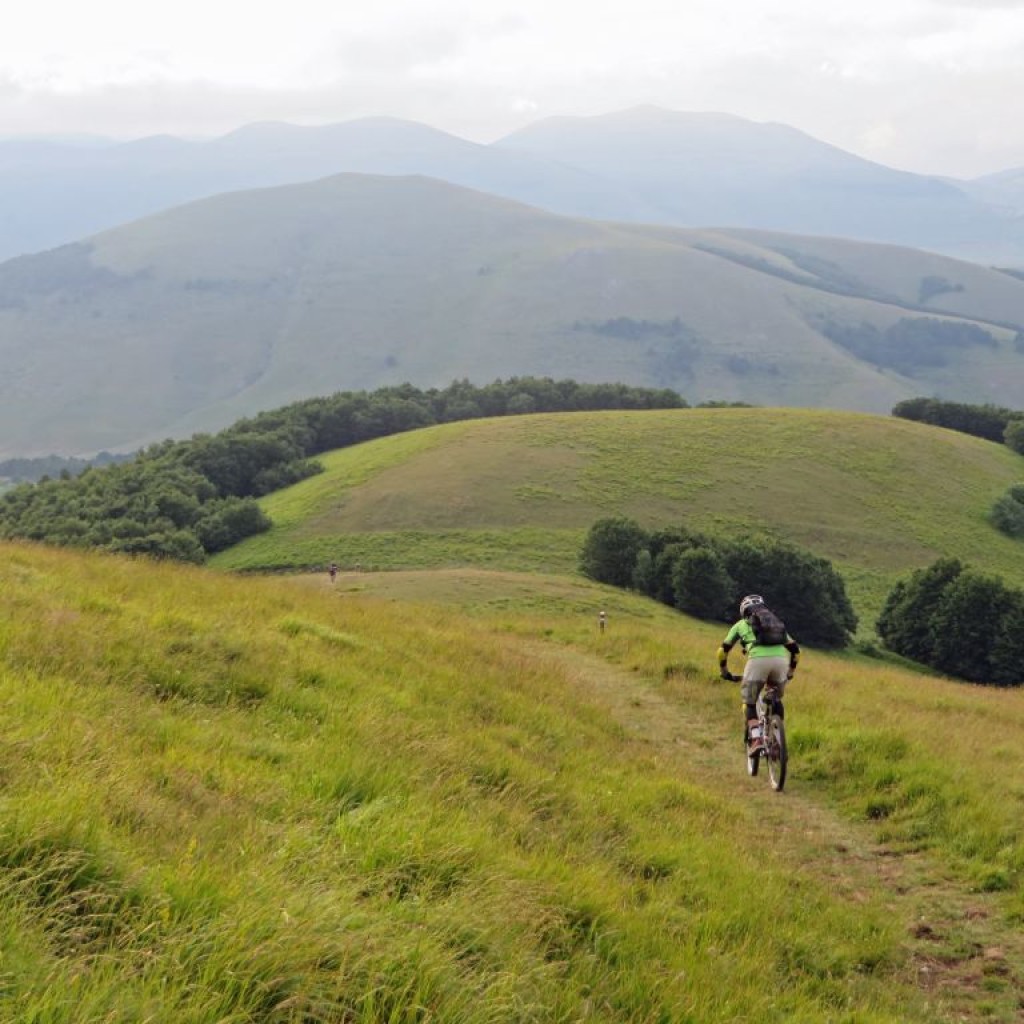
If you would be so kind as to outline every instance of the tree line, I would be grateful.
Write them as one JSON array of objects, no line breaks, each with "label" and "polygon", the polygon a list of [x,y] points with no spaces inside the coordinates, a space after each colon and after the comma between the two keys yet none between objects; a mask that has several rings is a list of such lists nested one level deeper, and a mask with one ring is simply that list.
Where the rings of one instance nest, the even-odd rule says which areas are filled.
[{"label": "tree line", "polygon": [[101,467],[121,462],[130,461],[134,456],[130,454],[116,454],[106,451],[102,451],[90,459],[53,454],[35,457],[15,457],[0,461],[0,481],[8,481],[12,483],[35,482],[45,477],[65,476],[77,476],[90,467]]},{"label": "tree line", "polygon": [[844,581],[828,560],[791,545],[769,540],[756,542],[708,536],[681,526],[649,531],[626,517],[610,517],[595,522],[586,535],[580,554],[580,571],[595,581],[630,589],[699,618],[725,622],[736,619],[739,601],[746,593],[759,593],[784,621],[797,641],[835,648],[846,647],[857,627],[857,618],[846,594]]},{"label": "tree line", "polygon": [[0,537],[29,539],[60,545],[96,548],[197,562],[271,526],[255,499],[319,472],[318,454],[377,438],[445,422],[539,412],[685,408],[688,404],[675,391],[521,376],[479,387],[461,379],[442,389],[420,390],[408,384],[371,391],[347,392],[306,400],[241,420],[217,434],[200,434],[183,441],[165,440],[138,453],[131,461],[103,467],[89,466],[76,477],[64,471],[60,478],[21,484],[0,497]]},{"label": "tree line", "polygon": [[961,403],[931,398],[918,397],[897,403],[892,410],[892,415],[954,430],[1006,445],[1019,454],[1024,454],[1024,410],[1015,410],[990,404],[975,404]]}]

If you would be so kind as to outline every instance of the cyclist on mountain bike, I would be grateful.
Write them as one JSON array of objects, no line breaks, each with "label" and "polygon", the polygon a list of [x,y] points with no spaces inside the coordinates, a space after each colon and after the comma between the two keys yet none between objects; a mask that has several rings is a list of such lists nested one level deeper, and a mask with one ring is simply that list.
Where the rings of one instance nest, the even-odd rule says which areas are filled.
[{"label": "cyclist on mountain bike", "polygon": [[[765,642],[764,634],[760,640],[755,628],[767,610],[763,598],[755,593],[744,597],[740,603],[740,619],[729,630],[718,652],[721,678],[731,681],[742,681],[741,694],[744,705],[744,742],[750,744],[749,753],[756,752],[761,742],[760,736],[751,740],[751,727],[757,723],[756,699],[768,681],[778,686],[780,714],[781,700],[788,680],[792,678],[800,657],[800,647],[777,618],[772,615],[780,630],[778,637],[782,642]],[[742,677],[733,675],[728,669],[729,652],[738,640],[747,659]],[[769,635],[768,641],[776,639]]]}]

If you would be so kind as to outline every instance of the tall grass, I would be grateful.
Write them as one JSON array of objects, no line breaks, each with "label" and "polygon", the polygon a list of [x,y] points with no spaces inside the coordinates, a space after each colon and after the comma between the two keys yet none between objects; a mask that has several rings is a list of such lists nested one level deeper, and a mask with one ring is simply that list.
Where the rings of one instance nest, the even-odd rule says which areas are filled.
[{"label": "tall grass", "polygon": [[[965,684],[853,654],[833,655],[813,651],[804,661],[788,696],[797,711],[789,724],[790,743],[802,785],[809,786],[853,818],[870,824],[879,842],[894,850],[929,851],[973,889],[1009,893],[1005,910],[1012,920],[1024,920],[1024,840],[1017,825],[1024,813],[1024,752],[1016,738],[1024,723],[1024,690]],[[616,629],[606,636],[595,631],[589,616],[561,620],[553,629],[550,611],[505,620],[505,627],[519,634],[538,635],[594,653],[657,682],[664,693],[699,710],[703,720],[727,728],[730,718],[723,719],[721,693],[714,685],[695,685],[693,679],[705,677],[722,630],[670,614],[637,614],[627,598],[619,601]]]},{"label": "tall grass", "polygon": [[[779,807],[765,786],[735,794],[694,770],[692,747],[660,744],[628,727],[565,657],[608,660],[647,693],[664,686],[681,708],[706,710],[705,741],[734,743],[735,698],[704,673],[711,633],[641,604],[628,629],[619,612],[602,641],[577,609],[540,615],[529,602],[468,615],[456,605],[391,601],[269,579],[233,579],[177,567],[5,545],[0,571],[7,612],[0,622],[0,691],[6,732],[0,750],[0,896],[5,954],[0,1019],[39,1021],[311,1022],[734,1021],[758,1012],[793,1021],[933,1021],[939,1003],[912,983],[902,925],[879,890],[848,899],[811,865],[798,870],[788,845],[759,840],[765,808]],[[793,733],[806,750],[815,701],[835,666],[870,688],[873,669],[830,661],[817,697],[811,669]],[[983,769],[972,765],[946,782],[952,795],[981,787]],[[891,727],[911,733],[917,709]],[[907,768],[916,764],[917,741],[907,740]],[[959,851],[968,868],[984,853]],[[836,785],[836,800],[862,799]],[[819,750],[847,741],[824,735]]]}]

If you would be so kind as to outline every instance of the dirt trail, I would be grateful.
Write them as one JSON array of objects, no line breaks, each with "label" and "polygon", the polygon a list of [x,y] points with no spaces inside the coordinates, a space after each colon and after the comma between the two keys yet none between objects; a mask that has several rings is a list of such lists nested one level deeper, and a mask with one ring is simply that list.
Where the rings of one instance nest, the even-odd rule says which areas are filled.
[{"label": "dirt trail", "polygon": [[1024,933],[1007,922],[994,895],[970,891],[928,856],[898,852],[877,844],[869,826],[845,819],[820,802],[820,795],[799,784],[799,764],[793,764],[784,794],[773,793],[766,779],[747,777],[737,725],[735,730],[717,729],[683,703],[661,695],[650,681],[581,652],[537,642],[528,649],[548,661],[556,658],[563,666],[570,682],[607,711],[639,741],[678,755],[681,746],[702,785],[731,797],[757,801],[758,814],[772,823],[781,855],[798,865],[815,862],[817,871],[830,877],[834,893],[853,902],[865,902],[881,892],[888,908],[904,924],[909,978],[932,997],[941,1022],[1024,1022]]}]

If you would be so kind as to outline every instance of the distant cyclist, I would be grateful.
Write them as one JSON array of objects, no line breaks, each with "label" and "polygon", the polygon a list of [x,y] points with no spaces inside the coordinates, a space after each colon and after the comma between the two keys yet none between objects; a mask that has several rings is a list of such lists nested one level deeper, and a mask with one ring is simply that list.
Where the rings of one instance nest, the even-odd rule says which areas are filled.
[{"label": "distant cyclist", "polygon": [[[773,682],[778,688],[780,703],[788,680],[792,678],[800,657],[800,647],[787,631],[781,620],[768,609],[761,595],[752,594],[744,597],[740,603],[739,609],[741,618],[729,630],[718,652],[718,659],[722,678],[731,681],[742,681],[741,694],[744,705],[744,743],[750,742],[750,752],[755,752],[762,742],[760,737],[750,741],[750,729],[757,722],[756,699],[767,682]],[[728,669],[728,655],[738,640],[747,659],[742,677],[733,675]]]}]

